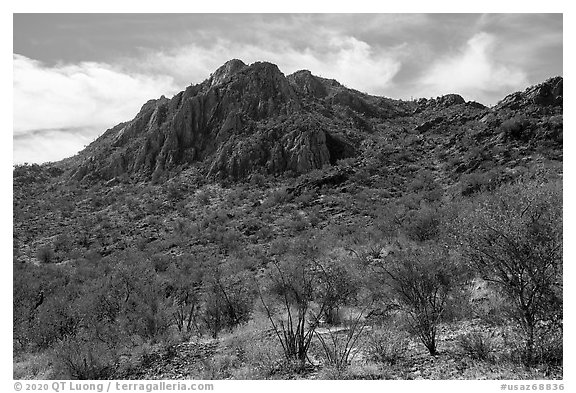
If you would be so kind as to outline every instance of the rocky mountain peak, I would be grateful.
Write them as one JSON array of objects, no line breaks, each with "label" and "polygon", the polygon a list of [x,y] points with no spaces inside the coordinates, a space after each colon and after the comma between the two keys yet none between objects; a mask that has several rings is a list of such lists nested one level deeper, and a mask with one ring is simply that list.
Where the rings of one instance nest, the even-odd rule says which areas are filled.
[{"label": "rocky mountain peak", "polygon": [[317,98],[322,98],[328,96],[328,91],[327,89],[318,77],[314,76],[309,70],[301,70],[292,74],[287,77],[290,82],[297,90],[303,94],[310,95]]},{"label": "rocky mountain peak", "polygon": [[457,94],[449,94],[441,96],[434,99],[430,99],[422,98],[416,101],[420,109],[431,108],[447,108],[452,106],[461,104],[465,104],[466,102],[463,97]]},{"label": "rocky mountain peak", "polygon": [[209,86],[212,87],[219,84],[228,79],[233,75],[239,71],[247,67],[245,63],[238,59],[233,59],[228,61],[220,67],[213,73],[209,79]]},{"label": "rocky mountain peak", "polygon": [[[74,166],[70,166],[71,176],[78,180],[108,180],[126,173],[144,179],[161,177],[165,172],[184,165],[197,165],[204,174],[215,177],[241,179],[255,172],[281,174],[285,172],[302,173],[336,164],[338,160],[359,155],[377,130],[405,129],[415,129],[421,131],[444,128],[453,120],[463,122],[484,114],[489,109],[480,104],[467,102],[458,94],[449,94],[431,100],[421,99],[415,102],[378,97],[347,88],[334,80],[315,76],[308,70],[300,70],[286,77],[276,65],[268,62],[258,62],[248,65],[237,59],[232,59],[221,66],[202,84],[190,86],[170,99],[163,96],[158,99],[147,101],[134,119],[111,128],[74,158]],[[505,107],[527,103],[561,105],[562,89],[562,78],[555,78],[507,97],[499,105]]]},{"label": "rocky mountain peak", "polygon": [[494,109],[509,109],[514,110],[532,105],[539,106],[560,106],[563,102],[563,78],[559,76],[548,79],[542,83],[529,87],[524,92],[516,92],[507,96],[496,105]]}]

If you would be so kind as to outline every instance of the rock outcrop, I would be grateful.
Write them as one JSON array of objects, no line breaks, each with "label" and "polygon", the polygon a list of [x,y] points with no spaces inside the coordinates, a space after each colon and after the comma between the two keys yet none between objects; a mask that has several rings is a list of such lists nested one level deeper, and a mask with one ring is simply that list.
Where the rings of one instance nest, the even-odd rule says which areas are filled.
[{"label": "rock outcrop", "polygon": [[362,152],[363,140],[387,127],[411,129],[421,133],[449,131],[447,124],[461,124],[472,119],[483,119],[490,113],[533,106],[562,106],[562,78],[558,77],[508,96],[491,110],[476,102],[467,102],[458,94],[450,94],[429,100],[405,101],[373,96],[347,88],[336,81],[316,76],[304,69],[286,77],[274,64],[263,61],[248,65],[234,58],[221,66],[202,83],[190,86],[170,99],[163,96],[145,103],[134,119],[111,128],[75,157],[68,169],[76,180],[109,180],[125,174],[144,179],[158,178],[168,171],[183,165],[196,165],[205,175],[218,178],[241,179],[255,172],[278,174],[286,172],[303,173],[337,163],[341,159],[355,156]]},{"label": "rock outcrop", "polygon": [[496,105],[494,109],[509,109],[514,110],[533,105],[538,106],[561,106],[563,102],[563,77],[555,77],[549,79],[542,83],[534,86],[529,87],[523,92],[516,92],[507,96]]},{"label": "rock outcrop", "polygon": [[300,174],[333,163],[338,159],[354,154],[355,148],[346,137],[331,129],[331,119],[304,107],[308,99],[325,97],[328,92],[322,81],[305,70],[287,79],[275,64],[258,62],[248,66],[239,60],[231,60],[223,65],[201,84],[189,87],[170,99],[164,97],[147,102],[133,120],[110,129],[79,155],[81,163],[72,176],[79,180],[86,178],[107,180],[125,173],[156,177],[165,171],[182,164],[198,162],[206,165],[207,175],[237,179],[256,171],[279,173],[290,170]]}]

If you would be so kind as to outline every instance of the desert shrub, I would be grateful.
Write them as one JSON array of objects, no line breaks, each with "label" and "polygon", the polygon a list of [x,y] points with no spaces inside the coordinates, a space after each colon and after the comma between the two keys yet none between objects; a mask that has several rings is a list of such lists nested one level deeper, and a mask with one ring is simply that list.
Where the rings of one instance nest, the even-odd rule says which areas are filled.
[{"label": "desert shrub", "polygon": [[68,288],[45,295],[46,299],[38,308],[34,317],[34,324],[31,338],[33,343],[40,348],[48,348],[58,341],[75,335],[80,325],[81,321],[80,311],[74,309],[74,293]]},{"label": "desert shrub", "polygon": [[55,375],[53,360],[52,356],[46,352],[42,352],[40,353],[24,353],[14,356],[13,369],[13,379],[18,380],[46,380],[57,379],[59,375]]},{"label": "desert shrub", "polygon": [[346,328],[342,331],[329,329],[325,332],[315,331],[316,336],[321,345],[326,364],[333,368],[339,372],[343,372],[349,365],[357,353],[357,344],[362,335],[366,325],[363,320],[363,312],[359,312],[357,315],[349,317],[345,324]]},{"label": "desert shrub", "polygon": [[201,190],[196,193],[196,198],[195,196],[197,203],[201,206],[206,206],[210,204],[210,202],[211,198],[209,193],[205,190]]},{"label": "desert shrub", "polygon": [[113,307],[124,332],[130,335],[136,335],[145,339],[156,339],[165,333],[172,323],[170,315],[170,305],[171,299],[166,297],[166,284],[157,273],[153,264],[142,253],[135,250],[128,250],[115,256],[115,261],[106,260],[111,264],[108,278],[99,290],[103,294],[102,303]]},{"label": "desert shrub", "polygon": [[407,189],[408,192],[417,193],[421,195],[424,199],[430,202],[436,201],[440,199],[443,195],[443,191],[440,185],[436,180],[433,173],[428,170],[420,170],[412,181],[412,182],[408,184]]},{"label": "desert shrub", "polygon": [[384,327],[384,329],[372,332],[369,336],[366,343],[366,351],[368,359],[372,361],[389,365],[394,365],[404,358],[408,350],[409,342],[409,337],[403,332],[391,325]]},{"label": "desert shrub", "polygon": [[463,175],[460,181],[461,191],[461,195],[465,196],[469,196],[483,190],[488,183],[488,179],[486,175],[474,172],[474,173]]},{"label": "desert shrub", "polygon": [[398,244],[396,249],[391,252],[383,259],[375,260],[373,266],[383,284],[390,288],[391,294],[407,314],[410,329],[421,341],[432,355],[437,355],[437,329],[449,302],[458,297],[468,278],[467,271],[446,248],[436,245],[421,245],[417,247]]},{"label": "desert shrub", "polygon": [[[351,299],[357,288],[352,284],[353,291],[348,289],[349,282],[346,277],[351,277],[345,269],[344,262],[339,263],[331,257],[321,258],[326,255],[316,232],[310,231],[292,240],[275,241],[271,250],[272,258],[266,281],[260,283],[260,299],[278,342],[282,347],[286,362],[299,365],[299,370],[303,369],[308,358],[307,354],[316,330],[327,310],[344,304],[345,299]],[[341,348],[351,348],[337,345],[330,347],[346,359],[346,351]],[[355,335],[348,344],[357,339]]]},{"label": "desert shrub", "polygon": [[202,365],[198,379],[211,380],[216,380],[229,379],[232,375],[233,371],[236,367],[238,360],[235,355],[227,354],[215,354],[214,356],[207,358],[201,359]]},{"label": "desert shrub", "polygon": [[293,194],[289,192],[286,188],[280,188],[273,191],[267,198],[264,202],[262,206],[268,207],[272,207],[277,205],[286,203],[291,201],[293,197]]},{"label": "desert shrub", "polygon": [[89,380],[106,379],[111,373],[117,360],[115,353],[103,343],[96,338],[90,339],[78,337],[71,337],[64,340],[55,346],[54,351],[55,363],[60,367],[62,374],[58,379],[72,379]]},{"label": "desert shrub", "polygon": [[265,185],[266,179],[264,175],[260,173],[253,173],[250,177],[250,184],[259,187],[261,187]]},{"label": "desert shrub", "polygon": [[537,337],[535,341],[536,343],[534,358],[535,358],[535,363],[556,366],[561,366],[563,363],[563,332],[562,326],[555,326],[552,324],[542,326],[541,324],[537,329]]},{"label": "desert shrub", "polygon": [[[307,354],[320,319],[326,307],[318,296],[319,288],[326,284],[322,281],[323,273],[317,261],[321,254],[316,240],[310,232],[290,241],[277,242],[271,264],[264,287],[267,296],[266,300],[261,287],[259,291],[259,296],[276,337],[282,347],[287,362],[298,364],[299,369],[303,368],[308,358]],[[275,310],[274,305],[278,305],[279,311]],[[315,304],[316,299],[320,302]]]},{"label": "desert shrub", "polygon": [[495,192],[480,198],[463,213],[459,232],[459,239],[465,247],[464,250],[476,272],[496,290],[508,300],[507,316],[517,323],[523,333],[525,342],[526,362],[531,363],[535,358],[535,349],[538,345],[538,324],[548,324],[561,327],[562,310],[562,191],[560,182],[541,183],[529,182],[506,186]]},{"label": "desert shrub", "polygon": [[286,218],[282,224],[292,232],[296,233],[301,232],[306,229],[308,223],[304,216],[298,212],[294,212],[291,216]]},{"label": "desert shrub", "polygon": [[294,202],[299,204],[305,206],[309,205],[315,198],[316,194],[315,190],[305,190],[298,196],[294,199]]},{"label": "desert shrub", "polygon": [[283,312],[276,317],[260,291],[260,299],[275,333],[282,347],[286,361],[291,362],[298,362],[302,368],[308,359],[307,354],[320,317],[323,311],[323,307],[318,311],[313,312],[311,303],[314,299],[317,285],[317,277],[314,263],[308,260],[297,263],[295,259],[289,258],[282,261],[273,261],[274,269],[270,276],[269,293],[283,305]]},{"label": "desert shrub", "polygon": [[207,329],[213,338],[217,337],[220,331],[227,329],[228,330],[236,326],[249,320],[252,311],[255,294],[253,282],[248,276],[249,272],[241,272],[236,274],[224,275],[218,268],[207,273],[204,279],[203,290],[203,307],[200,313],[202,319]]},{"label": "desert shrub", "polygon": [[472,332],[458,336],[458,343],[466,355],[470,356],[473,359],[483,360],[487,360],[491,359],[493,350],[493,341],[491,337],[486,334],[479,332]]},{"label": "desert shrub", "polygon": [[172,305],[171,314],[178,331],[188,336],[194,330],[199,331],[198,320],[198,316],[200,308],[201,293],[202,283],[204,275],[204,268],[200,261],[188,256],[184,256],[176,260],[167,270],[167,279],[170,281],[166,288],[166,295],[172,300]]},{"label": "desert shrub", "polygon": [[526,341],[524,332],[515,330],[505,335],[504,340],[507,350],[504,357],[513,362],[525,365],[536,366],[545,370],[561,367],[563,363],[563,337],[562,326],[555,326],[549,325],[545,326],[539,325],[535,331],[535,336],[534,345],[531,350],[526,346]]},{"label": "desert shrub", "polygon": [[333,328],[322,332],[315,330],[316,337],[322,348],[325,361],[326,364],[342,372],[347,368],[358,353],[358,344],[366,326],[364,319],[363,310],[354,315],[350,315],[343,323],[344,327],[342,330]]},{"label": "desert shrub", "polygon": [[230,229],[227,229],[221,232],[219,237],[217,239],[218,244],[220,245],[221,249],[227,252],[237,250],[240,244],[241,240],[241,235],[239,231],[234,228]]},{"label": "desert shrub", "polygon": [[226,195],[226,207],[231,208],[235,208],[247,201],[251,196],[251,195],[245,185],[240,185],[230,189]]},{"label": "desert shrub", "polygon": [[530,137],[530,126],[531,124],[529,119],[525,117],[521,116],[517,116],[506,120],[501,123],[500,129],[504,136],[508,139],[520,139],[525,140]]},{"label": "desert shrub", "polygon": [[440,230],[441,220],[440,213],[435,209],[428,207],[420,208],[422,209],[410,211],[404,219],[403,226],[404,231],[410,239],[418,241],[425,241],[437,238]]},{"label": "desert shrub", "polygon": [[57,252],[69,252],[72,245],[72,241],[69,235],[64,233],[60,234],[54,239],[53,243],[54,251]]},{"label": "desert shrub", "polygon": [[[441,322],[454,322],[476,318],[488,318],[488,315],[479,315],[478,304],[472,305],[472,291],[471,286],[463,285],[456,295],[452,295],[446,305],[441,317]],[[492,314],[490,316],[495,324],[498,320],[497,317]],[[476,303],[482,303],[481,301]]]},{"label": "desert shrub", "polygon": [[171,181],[173,182],[168,183],[166,190],[167,199],[174,203],[178,202],[185,198],[186,194],[188,191],[188,187],[186,183],[177,182]]},{"label": "desert shrub", "polygon": [[151,260],[153,267],[155,272],[160,273],[161,273],[165,272],[173,261],[170,255],[167,255],[159,253],[157,254],[152,255]]},{"label": "desert shrub", "polygon": [[283,361],[284,357],[282,349],[277,339],[270,334],[269,322],[266,316],[256,313],[251,320],[235,329],[227,340],[223,337],[223,342],[238,355],[238,369],[234,370],[233,375],[234,379],[265,379],[269,378],[283,370],[284,363]]},{"label": "desert shrub", "polygon": [[337,166],[345,168],[350,168],[354,163],[355,159],[351,157],[347,157],[349,158],[342,158],[337,160],[336,163]]},{"label": "desert shrub", "polygon": [[341,322],[339,312],[341,307],[347,304],[353,303],[359,291],[361,283],[359,278],[354,270],[354,266],[348,258],[340,258],[330,255],[329,257],[318,262],[318,267],[321,271],[321,280],[322,284],[317,289],[317,300],[321,302],[324,306],[324,322],[329,325],[337,324]]},{"label": "desert shrub", "polygon": [[[15,349],[19,350],[31,347],[45,348],[58,339],[59,327],[67,325],[60,322],[59,314],[65,321],[67,310],[63,307],[67,304],[63,302],[53,303],[57,297],[64,296],[57,294],[66,287],[66,283],[69,279],[69,275],[57,270],[51,265],[39,265],[15,263],[13,267],[14,271],[13,284],[13,336],[16,345]],[[56,308],[63,312],[54,312]]]},{"label": "desert shrub", "polygon": [[53,248],[47,245],[45,245],[38,248],[36,255],[37,258],[40,263],[47,264],[51,263],[55,261],[55,254]]}]

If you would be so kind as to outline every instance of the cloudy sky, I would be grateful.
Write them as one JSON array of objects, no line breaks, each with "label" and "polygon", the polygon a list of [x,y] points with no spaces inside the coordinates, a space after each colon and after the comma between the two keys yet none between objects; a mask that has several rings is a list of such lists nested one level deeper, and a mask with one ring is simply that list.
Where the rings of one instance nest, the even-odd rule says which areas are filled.
[{"label": "cloudy sky", "polygon": [[276,63],[285,75],[304,68],[317,75],[336,79],[347,86],[369,93],[393,98],[432,97],[455,92],[467,99],[492,105],[508,94],[562,73],[563,23],[561,14],[206,14],[14,14],[13,27],[14,114],[13,159],[15,163],[54,161],[75,154],[108,128],[135,115],[143,103],[162,94],[170,97],[189,85],[203,81],[219,66],[231,58],[238,58],[247,63],[264,60]]}]

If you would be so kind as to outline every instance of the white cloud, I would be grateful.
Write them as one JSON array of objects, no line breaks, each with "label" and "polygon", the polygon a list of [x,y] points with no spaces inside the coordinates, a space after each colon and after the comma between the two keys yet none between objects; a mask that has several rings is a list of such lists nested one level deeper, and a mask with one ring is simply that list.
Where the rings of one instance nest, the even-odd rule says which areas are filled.
[{"label": "white cloud", "polygon": [[422,78],[417,82],[422,96],[437,95],[451,93],[460,93],[467,99],[477,100],[484,103],[493,104],[496,99],[503,98],[505,92],[518,89],[524,89],[528,84],[526,73],[521,68],[502,64],[495,58],[494,53],[497,43],[496,38],[492,35],[482,32],[469,39],[464,48],[456,53],[444,57],[433,63]]},{"label": "white cloud", "polygon": [[13,156],[14,158],[13,162],[17,164],[26,163],[39,163],[60,160],[74,155],[93,140],[94,138],[82,133],[76,133],[57,130],[45,130],[40,132],[35,133],[20,135],[14,138]]},{"label": "white cloud", "polygon": [[[117,123],[131,119],[148,99],[177,92],[171,77],[165,76],[158,77],[139,74],[130,74],[106,64],[90,62],[49,67],[39,62],[20,55],[13,55],[14,91],[14,117],[13,129],[15,137],[14,142],[14,162],[40,162],[67,157],[76,147],[81,148],[84,144]],[[83,135],[79,135],[74,131],[65,131],[83,129]]]},{"label": "white cloud", "polygon": [[249,64],[258,61],[268,61],[277,65],[286,75],[301,69],[308,69],[314,74],[334,79],[353,88],[376,94],[385,89],[401,67],[400,59],[402,47],[391,48],[385,53],[375,53],[367,43],[350,36],[333,36],[326,44],[322,51],[310,48],[306,48],[299,50],[292,47],[289,42],[276,41],[267,45],[258,45],[219,40],[210,47],[191,45],[148,55],[145,61],[133,61],[132,65],[144,72],[155,72],[168,73],[183,84],[198,83],[208,77],[211,72],[228,60],[238,58]]},{"label": "white cloud", "polygon": [[[385,54],[374,53],[370,45],[353,37],[335,35],[327,41],[325,51],[320,51],[310,48],[294,49],[288,41],[277,40],[267,45],[241,43],[219,40],[209,47],[194,45],[146,54],[141,58],[123,59],[121,67],[103,63],[87,62],[49,66],[21,55],[14,55],[14,162],[40,162],[64,158],[73,154],[108,128],[120,122],[130,120],[147,100],[158,97],[162,94],[171,95],[183,89],[190,83],[198,83],[205,79],[218,67],[231,58],[239,58],[248,63],[259,61],[269,61],[276,64],[286,74],[302,69],[308,69],[315,74],[335,79],[353,88],[376,94],[386,87],[401,67],[397,49],[392,49]],[[83,129],[83,134],[78,136],[77,129]]]},{"label": "white cloud", "polygon": [[[426,97],[450,93],[460,93],[467,99],[492,104],[509,92],[525,88],[528,84],[526,72],[497,56],[501,48],[495,36],[482,32],[475,35],[459,50],[443,56],[428,65],[421,59],[433,56],[425,44],[418,46],[401,43],[377,50],[367,42],[345,33],[333,31],[319,26],[313,31],[302,29],[300,38],[310,33],[310,39],[295,44],[294,37],[272,36],[245,42],[225,39],[216,39],[210,44],[195,43],[169,49],[143,52],[138,57],[119,59],[113,64],[90,62],[49,66],[24,56],[14,55],[14,162],[39,162],[64,158],[76,152],[108,128],[120,122],[132,119],[143,103],[162,94],[169,96],[183,89],[188,85],[201,82],[228,59],[238,58],[249,64],[258,61],[269,61],[276,64],[286,74],[306,68],[316,75],[335,79],[351,88],[377,95],[385,95],[393,98]],[[394,82],[405,63],[409,73],[419,72],[424,76]],[[81,135],[75,130],[82,129]]]}]

